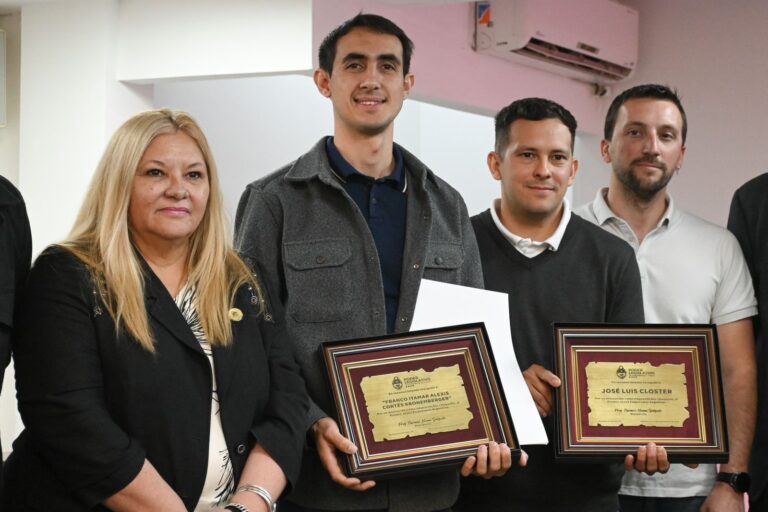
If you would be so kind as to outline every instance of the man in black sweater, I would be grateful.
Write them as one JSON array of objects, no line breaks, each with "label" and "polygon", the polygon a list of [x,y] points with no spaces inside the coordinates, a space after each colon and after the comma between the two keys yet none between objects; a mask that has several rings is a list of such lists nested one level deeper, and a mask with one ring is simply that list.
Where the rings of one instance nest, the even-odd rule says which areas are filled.
[{"label": "man in black sweater", "polygon": [[[509,293],[510,321],[515,353],[549,436],[553,440],[553,389],[561,385],[554,372],[552,322],[640,323],[644,321],[640,277],[633,251],[625,242],[571,213],[565,194],[577,173],[578,163],[573,156],[576,121],[565,108],[549,100],[530,98],[514,102],[496,115],[496,149],[488,155],[487,163],[493,177],[501,182],[501,198],[494,201],[492,208],[472,218],[481,256],[486,289]],[[528,467],[514,467],[503,477],[490,480],[465,478],[455,511],[494,510],[616,512],[618,508],[617,494],[625,468],[619,463],[555,463],[553,446],[526,446],[529,456]],[[651,473],[669,468],[664,449],[649,445],[638,450],[637,458],[627,455],[624,466]]]},{"label": "man in black sweater", "polygon": [[768,172],[747,182],[736,191],[732,200],[728,222],[728,228],[738,239],[751,274],[758,303],[758,314],[755,318],[756,352],[758,375],[758,407],[756,427],[750,462],[751,485],[749,491],[750,510],[761,511],[768,510],[768,268],[768,191]]}]

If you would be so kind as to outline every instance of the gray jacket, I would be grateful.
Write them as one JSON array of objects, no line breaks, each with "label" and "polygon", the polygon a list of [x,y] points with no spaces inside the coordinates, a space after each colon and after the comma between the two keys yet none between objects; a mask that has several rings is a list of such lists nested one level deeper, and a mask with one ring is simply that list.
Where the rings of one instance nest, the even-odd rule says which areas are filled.
[{"label": "gray jacket", "polygon": [[[325,148],[325,139],[321,139],[310,151],[276,172],[250,184],[241,197],[235,223],[235,245],[243,255],[257,262],[270,294],[278,295],[285,307],[286,321],[312,400],[306,428],[322,417],[333,416],[333,405],[319,351],[321,342],[386,334],[385,300],[377,250],[366,220],[331,171]],[[411,154],[401,148],[407,173],[407,215],[402,277],[396,327],[397,332],[409,331],[420,281],[424,278],[482,288],[483,282],[479,253],[465,205],[460,195]],[[377,486],[366,492],[349,491],[330,480],[311,446],[305,452],[301,477],[289,499],[303,506],[336,510],[387,509],[394,511],[419,512],[449,508],[455,500],[458,490],[458,470],[448,470],[413,478],[377,482]]]}]

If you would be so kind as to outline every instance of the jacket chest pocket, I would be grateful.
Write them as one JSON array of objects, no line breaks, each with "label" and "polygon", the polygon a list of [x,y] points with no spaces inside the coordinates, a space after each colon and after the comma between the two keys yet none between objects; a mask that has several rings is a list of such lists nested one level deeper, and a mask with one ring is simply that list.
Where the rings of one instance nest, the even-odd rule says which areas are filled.
[{"label": "jacket chest pocket", "polygon": [[445,282],[456,283],[460,277],[459,271],[463,263],[464,257],[463,244],[454,242],[429,242],[427,248],[424,264],[424,278],[434,280]]},{"label": "jacket chest pocket", "polygon": [[352,311],[350,259],[351,249],[347,239],[323,239],[319,240],[296,242],[288,242],[284,244],[285,276],[288,293],[287,310],[295,321],[305,323],[326,322],[343,320]]}]

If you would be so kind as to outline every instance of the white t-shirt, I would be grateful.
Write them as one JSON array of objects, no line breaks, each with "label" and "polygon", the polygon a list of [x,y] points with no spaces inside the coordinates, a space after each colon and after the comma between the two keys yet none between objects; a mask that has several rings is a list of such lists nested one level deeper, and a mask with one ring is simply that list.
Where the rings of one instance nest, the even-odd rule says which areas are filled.
[{"label": "white t-shirt", "polygon": [[[668,197],[668,207],[659,224],[640,243],[629,225],[612,212],[605,201],[606,189],[601,189],[593,202],[576,209],[575,213],[627,241],[634,248],[640,272],[646,323],[712,323],[721,325],[757,315],[757,304],[748,268],[736,239],[728,230],[675,208],[672,199]],[[620,494],[651,497],[683,497],[708,495],[714,483],[716,468],[713,464],[703,464],[694,470],[680,464],[673,464],[667,474],[648,475],[634,471],[625,474]]]},{"label": "white t-shirt", "polygon": [[221,420],[214,363],[212,350],[203,330],[196,308],[196,292],[193,287],[186,287],[179,292],[175,300],[181,312],[201,346],[210,363],[213,383],[210,427],[208,465],[203,490],[195,510],[197,512],[209,511],[226,503],[234,490],[234,476],[233,469],[223,432]]}]

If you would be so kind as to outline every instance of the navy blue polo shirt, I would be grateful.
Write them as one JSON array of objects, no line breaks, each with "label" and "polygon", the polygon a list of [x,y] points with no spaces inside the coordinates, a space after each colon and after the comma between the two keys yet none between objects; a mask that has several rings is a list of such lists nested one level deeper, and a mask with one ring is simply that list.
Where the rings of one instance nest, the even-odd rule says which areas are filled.
[{"label": "navy blue polo shirt", "polygon": [[370,229],[378,252],[386,305],[387,333],[393,333],[395,328],[399,298],[405,237],[407,205],[407,178],[401,152],[396,146],[393,152],[395,167],[391,175],[376,180],[359,172],[344,159],[334,144],[333,138],[329,137],[326,142],[326,148],[330,164],[333,171],[345,190],[358,206]]}]

